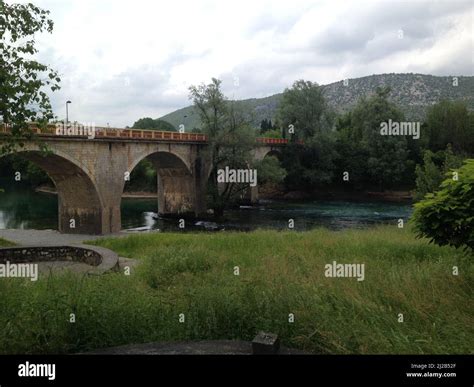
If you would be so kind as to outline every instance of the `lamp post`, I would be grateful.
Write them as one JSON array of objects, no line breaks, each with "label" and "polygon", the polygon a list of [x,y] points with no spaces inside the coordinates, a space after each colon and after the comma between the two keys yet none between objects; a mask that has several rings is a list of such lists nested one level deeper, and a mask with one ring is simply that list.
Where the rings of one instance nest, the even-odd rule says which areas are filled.
[{"label": "lamp post", "polygon": [[68,116],[68,106],[71,102],[69,99],[66,103],[66,126],[68,129],[68,121],[69,123]]}]

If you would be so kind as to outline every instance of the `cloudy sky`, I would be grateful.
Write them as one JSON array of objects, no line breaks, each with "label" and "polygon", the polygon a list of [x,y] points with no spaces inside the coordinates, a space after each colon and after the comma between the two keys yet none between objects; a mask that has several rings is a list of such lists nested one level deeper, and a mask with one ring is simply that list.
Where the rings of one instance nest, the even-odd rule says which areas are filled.
[{"label": "cloudy sky", "polygon": [[363,1],[241,0],[237,1],[189,0],[148,1],[142,0],[30,0],[40,7],[50,10],[55,26],[53,33],[38,36],[39,60],[60,71],[62,89],[50,96],[59,119],[65,116],[65,100],[71,99],[70,119],[104,125],[123,127],[144,116],[158,117],[190,104],[187,87],[218,77],[223,80],[223,89],[228,97],[238,99],[267,96],[282,91],[297,79],[306,79],[325,84],[343,79],[390,72],[409,72],[439,75],[473,75],[473,21],[474,8],[472,0],[416,1]]}]

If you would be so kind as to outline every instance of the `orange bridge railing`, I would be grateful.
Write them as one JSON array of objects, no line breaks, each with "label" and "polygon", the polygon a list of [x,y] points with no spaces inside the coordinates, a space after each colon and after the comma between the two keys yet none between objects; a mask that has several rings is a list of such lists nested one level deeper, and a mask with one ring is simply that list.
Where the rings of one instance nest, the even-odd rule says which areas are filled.
[{"label": "orange bridge railing", "polygon": [[[196,133],[186,133],[140,129],[131,129],[100,127],[94,127],[92,132],[93,138],[114,139],[154,140],[158,141],[189,142],[207,142],[207,135]],[[70,133],[64,133],[60,131],[58,133],[56,125],[51,125],[41,128],[34,124],[30,124],[30,130],[34,133],[40,136],[51,137],[51,136],[60,137],[79,137],[81,138],[88,137],[87,126],[81,126],[69,128]],[[260,137],[256,139],[257,143],[272,145],[283,145],[288,143],[288,139]],[[8,134],[11,130],[8,125],[0,125],[0,133]],[[84,128],[82,132],[80,128]]]}]

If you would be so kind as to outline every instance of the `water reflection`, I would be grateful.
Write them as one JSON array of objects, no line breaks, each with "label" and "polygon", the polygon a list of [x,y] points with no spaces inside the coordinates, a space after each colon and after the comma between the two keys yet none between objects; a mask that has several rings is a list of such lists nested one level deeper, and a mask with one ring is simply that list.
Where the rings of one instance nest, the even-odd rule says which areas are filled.
[{"label": "water reflection", "polygon": [[[389,223],[396,224],[397,220],[401,218],[407,220],[411,213],[411,206],[406,204],[368,203],[355,203],[344,201],[332,202],[315,201],[302,203],[276,202],[265,202],[257,207],[244,207],[226,212],[225,220],[216,224],[201,220],[186,220],[186,230],[250,230],[258,228],[281,229],[288,229],[288,219],[294,219],[295,230],[306,230],[321,226],[336,230],[348,228],[361,228],[380,223]],[[57,196],[44,194],[25,189],[12,191],[8,190],[0,195],[0,228],[23,229],[57,229]],[[122,204],[122,227],[134,231],[142,231],[158,229],[166,231],[180,230],[177,219],[158,218],[155,213],[157,205],[156,200],[144,199],[123,199]]]}]

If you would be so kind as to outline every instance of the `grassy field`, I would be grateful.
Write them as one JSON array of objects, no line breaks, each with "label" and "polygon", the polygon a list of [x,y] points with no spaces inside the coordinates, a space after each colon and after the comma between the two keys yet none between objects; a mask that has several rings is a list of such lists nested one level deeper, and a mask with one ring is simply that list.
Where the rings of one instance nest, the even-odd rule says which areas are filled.
[{"label": "grassy field", "polygon": [[[125,344],[155,341],[215,339],[252,339],[259,329],[281,335],[283,345],[317,353],[359,354],[380,353],[472,353],[474,348],[473,260],[450,248],[441,248],[416,239],[408,229],[385,226],[371,229],[336,232],[320,229],[308,232],[259,231],[248,233],[179,234],[175,233],[143,234],[120,239],[107,239],[97,243],[118,252],[120,256],[140,259],[141,263],[132,275],[126,276],[123,272],[94,277],[87,277],[71,274],[49,276],[36,282],[9,279],[0,281],[0,353],[64,353]],[[332,263],[365,263],[365,280],[360,282],[353,278],[326,278],[324,265]],[[452,275],[453,266],[459,266],[459,276]],[[70,313],[75,313],[76,323],[69,323]],[[185,317],[184,323],[178,322],[181,312]],[[289,322],[289,313],[294,314],[294,323]],[[233,275],[237,265],[241,275]],[[400,312],[404,321],[398,322]]]}]

